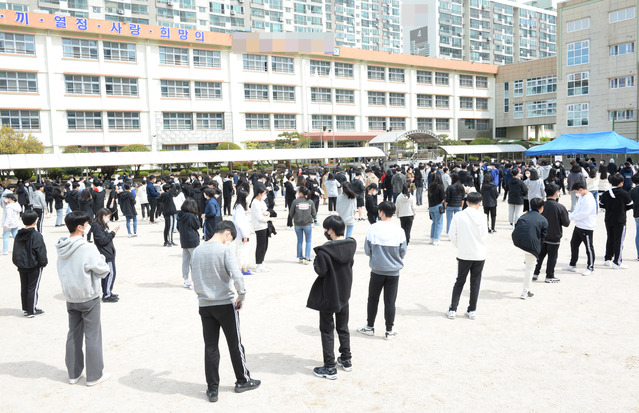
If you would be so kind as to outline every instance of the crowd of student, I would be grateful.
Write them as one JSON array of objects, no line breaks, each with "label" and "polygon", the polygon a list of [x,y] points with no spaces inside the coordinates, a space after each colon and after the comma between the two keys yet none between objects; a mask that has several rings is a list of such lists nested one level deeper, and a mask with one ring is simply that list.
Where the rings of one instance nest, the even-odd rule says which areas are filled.
[{"label": "crowd of student", "polygon": [[[532,298],[531,283],[538,278],[547,256],[545,283],[556,283],[555,268],[564,226],[575,223],[571,241],[571,261],[563,270],[575,272],[581,243],[585,245],[587,261],[583,276],[593,273],[595,257],[593,239],[599,207],[604,209],[607,238],[604,265],[616,269],[626,268],[622,260],[627,210],[633,209],[638,228],[636,245],[639,258],[639,176],[629,160],[622,167],[578,158],[572,161],[568,175],[561,162],[525,165],[521,163],[442,164],[434,163],[392,167],[384,171],[376,165],[359,168],[285,171],[280,175],[259,173],[204,176],[151,176],[136,183],[132,177],[99,178],[7,184],[2,193],[3,254],[7,255],[9,238],[14,238],[13,261],[20,272],[22,308],[28,318],[44,313],[36,305],[41,270],[47,265],[46,247],[42,235],[42,221],[56,212],[56,227],[65,225],[70,233],[56,244],[59,274],[69,313],[69,329],[66,361],[71,385],[78,382],[84,368],[82,341],[86,337],[87,359],[86,364],[87,384],[94,385],[109,378],[103,371],[100,322],[100,302],[117,302],[120,297],[112,292],[116,276],[114,237],[118,232],[119,211],[125,217],[128,237],[138,237],[138,204],[143,218],[153,225],[164,221],[163,246],[175,247],[174,233],[179,233],[184,288],[193,288],[198,296],[205,340],[205,366],[209,401],[217,401],[220,327],[225,332],[236,377],[236,392],[259,388],[260,382],[250,377],[240,339],[238,314],[246,293],[242,276],[250,274],[248,244],[251,233],[255,233],[255,272],[267,272],[271,269],[264,263],[270,238],[278,233],[273,222],[277,195],[281,190],[287,214],[287,226],[295,231],[297,240],[296,259],[301,264],[312,264],[318,277],[312,287],[307,306],[319,312],[324,364],[314,369],[315,375],[335,380],[338,366],[349,372],[352,368],[348,325],[353,263],[357,243],[352,237],[354,228],[360,220],[370,222],[363,247],[371,265],[366,324],[356,331],[374,336],[379,301],[383,291],[385,328],[383,337],[390,340],[398,336],[394,323],[400,269],[410,241],[413,222],[426,190],[431,244],[439,246],[444,228],[457,251],[458,270],[447,315],[454,320],[465,283],[470,273],[470,302],[465,315],[475,320],[483,267],[486,259],[488,235],[496,232],[496,212],[503,189],[514,246],[523,250],[525,267],[521,299]],[[314,261],[311,254],[313,227],[318,225],[318,212],[324,204],[330,213],[322,224],[327,243],[315,248]],[[570,213],[558,200],[560,191],[571,193]],[[335,360],[333,330],[338,332],[340,356]],[[399,227],[391,221],[394,214],[400,219]],[[25,227],[18,232],[20,217]]]}]

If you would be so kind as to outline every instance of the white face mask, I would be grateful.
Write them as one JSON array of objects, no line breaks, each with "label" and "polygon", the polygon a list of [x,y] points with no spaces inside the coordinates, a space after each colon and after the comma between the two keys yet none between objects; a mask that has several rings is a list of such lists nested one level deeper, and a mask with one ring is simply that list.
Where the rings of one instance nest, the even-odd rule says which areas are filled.
[{"label": "white face mask", "polygon": [[90,231],[91,227],[91,225],[90,224],[86,224],[86,226],[84,228],[84,234],[88,233]]},{"label": "white face mask", "polygon": [[576,197],[579,198],[583,197],[582,196],[580,193],[576,193]]}]

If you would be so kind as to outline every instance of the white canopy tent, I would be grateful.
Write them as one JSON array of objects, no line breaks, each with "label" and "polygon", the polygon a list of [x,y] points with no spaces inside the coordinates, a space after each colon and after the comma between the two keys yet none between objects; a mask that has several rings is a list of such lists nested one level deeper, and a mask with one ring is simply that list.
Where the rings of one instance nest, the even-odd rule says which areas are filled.
[{"label": "white canopy tent", "polygon": [[387,156],[381,149],[373,147],[358,147],[354,148],[316,148],[282,149],[228,150],[178,151],[144,152],[115,152],[64,154],[22,154],[0,155],[0,169],[7,170],[33,168],[42,169],[68,167],[98,167],[105,166],[138,165],[221,162],[262,161],[326,159],[333,158],[379,158]]},{"label": "white canopy tent", "polygon": [[506,144],[504,145],[449,145],[439,146],[439,148],[445,151],[449,155],[459,155],[482,154],[519,153],[526,152],[526,148],[521,145],[515,144]]}]

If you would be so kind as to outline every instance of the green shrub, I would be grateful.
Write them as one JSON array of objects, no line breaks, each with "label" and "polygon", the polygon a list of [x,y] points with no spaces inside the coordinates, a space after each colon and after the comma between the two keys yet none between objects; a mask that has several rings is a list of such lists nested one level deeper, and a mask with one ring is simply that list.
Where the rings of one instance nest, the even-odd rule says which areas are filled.
[{"label": "green shrub", "polygon": [[30,179],[33,174],[33,169],[16,169],[15,171],[14,169],[14,174],[17,179],[25,180]]},{"label": "green shrub", "polygon": [[64,173],[64,169],[62,168],[50,168],[47,172],[47,176],[51,179],[55,179],[62,176]]},{"label": "green shrub", "polygon": [[139,175],[139,177],[146,177],[150,174],[149,171],[141,171]]}]

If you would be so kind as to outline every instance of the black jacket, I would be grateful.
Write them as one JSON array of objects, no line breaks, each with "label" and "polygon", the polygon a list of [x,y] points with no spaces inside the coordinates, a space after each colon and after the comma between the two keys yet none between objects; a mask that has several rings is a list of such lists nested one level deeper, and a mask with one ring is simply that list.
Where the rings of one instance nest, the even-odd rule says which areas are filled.
[{"label": "black jacket", "polygon": [[548,198],[544,205],[544,208],[542,214],[548,221],[548,227],[547,234],[544,242],[559,243],[563,234],[563,227],[568,227],[570,223],[569,215],[567,209],[555,199]]},{"label": "black jacket", "polygon": [[223,196],[226,198],[231,198],[234,192],[233,185],[233,180],[229,179],[224,181],[222,191],[223,189]]},{"label": "black jacket", "polygon": [[[78,201],[79,205],[79,210],[80,210],[87,213],[91,216],[93,216],[94,212],[93,208],[94,202],[92,198],[85,201]],[[88,189],[84,189],[88,191],[90,190]]]},{"label": "black jacket", "polygon": [[294,201],[296,197],[296,193],[295,188],[293,183],[289,181],[284,182],[285,192],[285,205],[290,206],[293,201]]},{"label": "black jacket", "polygon": [[443,184],[438,184],[433,187],[432,183],[428,188],[428,195],[427,193],[428,201],[428,206],[433,207],[438,205],[442,203],[445,199],[445,192]]},{"label": "black jacket", "polygon": [[65,199],[71,211],[75,211],[79,210],[79,208],[78,193],[77,188],[66,193]]},{"label": "black jacket", "polygon": [[177,227],[180,237],[180,244],[181,248],[196,248],[200,243],[200,235],[198,231],[201,227],[200,218],[192,213],[180,210],[178,213],[177,222]]},{"label": "black jacket", "polygon": [[528,189],[524,182],[517,177],[513,177],[509,182],[508,204],[519,205],[524,205],[524,198],[528,193]]},{"label": "black jacket", "polygon": [[630,194],[624,189],[619,187],[615,187],[607,191],[603,192],[599,199],[599,207],[605,209],[605,218],[604,220],[606,225],[624,224],[627,222],[626,211],[633,208],[633,201],[630,196]]},{"label": "black jacket", "polygon": [[366,188],[363,182],[359,179],[355,179],[355,180],[351,182],[353,192],[356,194],[358,198],[363,199],[365,198],[366,192]]},{"label": "black jacket", "polygon": [[115,236],[115,232],[101,226],[96,223],[91,225],[91,231],[93,235],[94,242],[100,254],[102,254],[107,262],[113,262],[115,258],[116,251],[113,243],[113,239]]},{"label": "black jacket", "polygon": [[498,194],[497,187],[494,183],[485,183],[481,186],[482,202],[483,206],[488,208],[497,207]]},{"label": "black jacket", "polygon": [[372,196],[374,195],[367,194],[365,198],[365,206],[367,213],[367,215],[371,218],[377,219],[378,213],[377,196]]},{"label": "black jacket", "polygon": [[541,246],[547,234],[548,226],[548,222],[545,217],[535,211],[530,211],[530,212],[523,214],[519,219],[512,234],[512,239],[515,246],[537,257],[538,257],[541,251]]},{"label": "black jacket", "polygon": [[313,179],[307,179],[306,182],[306,187],[310,190],[309,199],[318,199],[321,195],[321,190],[320,185],[317,179],[311,180]]},{"label": "black jacket", "polygon": [[177,213],[177,212],[171,191],[167,192],[164,192],[160,195],[159,200],[163,207],[163,213],[166,217],[166,215],[173,215]]},{"label": "black jacket", "polygon": [[199,186],[198,188],[192,188],[191,195],[191,196],[196,202],[198,206],[198,210],[200,217],[203,213],[204,214],[206,201],[202,192],[202,190]]},{"label": "black jacket", "polygon": [[135,206],[136,202],[135,197],[132,192],[128,191],[124,191],[118,195],[120,207],[121,211],[124,216],[136,216],[137,212]]},{"label": "black jacket", "polygon": [[105,206],[105,197],[106,193],[105,189],[100,191],[93,191],[92,196],[93,194],[93,209],[96,214],[98,210],[104,208]]},{"label": "black jacket", "polygon": [[634,218],[639,218],[639,186],[635,186],[630,192],[631,199],[633,200],[633,214]]},{"label": "black jacket", "polygon": [[446,207],[461,207],[465,194],[465,190],[463,186],[459,183],[454,184],[450,185],[446,188],[445,195]]},{"label": "black jacket", "polygon": [[48,263],[46,246],[42,234],[36,231],[35,228],[23,228],[18,231],[14,243],[12,257],[13,264],[17,266],[19,271],[23,271],[32,270],[38,268],[45,267]]},{"label": "black jacket", "polygon": [[56,210],[63,209],[63,202],[65,198],[62,194],[58,194],[60,195],[55,195],[53,196],[54,200],[54,207]]},{"label": "black jacket", "polygon": [[331,241],[314,248],[316,255],[314,262],[314,269],[318,276],[312,286],[307,302],[307,307],[321,312],[338,313],[349,303],[353,278],[352,271],[357,244],[353,238],[347,238],[343,240]]}]

